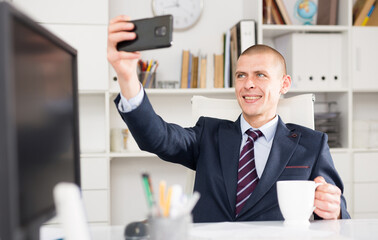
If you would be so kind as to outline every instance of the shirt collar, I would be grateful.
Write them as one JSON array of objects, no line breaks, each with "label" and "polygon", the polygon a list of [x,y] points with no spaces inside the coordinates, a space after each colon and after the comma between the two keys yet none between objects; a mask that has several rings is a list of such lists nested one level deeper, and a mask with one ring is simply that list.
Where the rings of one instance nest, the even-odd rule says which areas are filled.
[{"label": "shirt collar", "polygon": [[[269,142],[271,141],[275,134],[278,123],[278,115],[276,115],[273,119],[259,128],[257,129],[259,130],[264,134],[265,139]],[[252,128],[254,130],[258,130],[255,128],[253,128],[244,118],[243,114],[241,114],[241,119],[240,121],[241,131],[243,135],[248,129]]]}]

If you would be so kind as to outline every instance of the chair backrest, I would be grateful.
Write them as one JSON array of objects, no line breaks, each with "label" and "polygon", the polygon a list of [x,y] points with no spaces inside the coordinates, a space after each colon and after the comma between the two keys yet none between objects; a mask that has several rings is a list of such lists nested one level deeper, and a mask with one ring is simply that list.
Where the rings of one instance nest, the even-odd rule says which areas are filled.
[{"label": "chair backrest", "polygon": [[[280,99],[277,110],[277,113],[285,123],[293,123],[308,127],[309,128],[314,129],[314,104],[315,98],[314,94],[304,94]],[[195,96],[191,99],[192,105],[192,120],[194,125],[201,116],[213,117],[223,119],[235,121],[241,113],[241,109],[236,99],[219,99],[200,96]],[[194,184],[195,172],[191,170],[188,170],[186,186],[186,193],[192,193]]]},{"label": "chair backrest", "polygon": [[[304,94],[280,99],[277,110],[277,112],[285,123],[294,123],[314,129],[314,102],[315,98],[313,94]],[[200,116],[213,117],[235,121],[241,113],[241,109],[236,99],[219,99],[200,96],[195,96],[191,99],[192,105],[192,120],[194,125]]]}]

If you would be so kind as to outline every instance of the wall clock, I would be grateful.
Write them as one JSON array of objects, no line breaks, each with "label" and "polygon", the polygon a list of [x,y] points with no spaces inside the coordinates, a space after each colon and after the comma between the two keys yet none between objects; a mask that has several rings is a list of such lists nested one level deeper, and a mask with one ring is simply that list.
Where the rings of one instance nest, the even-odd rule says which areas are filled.
[{"label": "wall clock", "polygon": [[169,14],[173,15],[173,26],[175,30],[185,30],[191,27],[196,24],[200,17],[203,10],[203,0],[152,0],[152,7],[154,15],[164,15]]}]

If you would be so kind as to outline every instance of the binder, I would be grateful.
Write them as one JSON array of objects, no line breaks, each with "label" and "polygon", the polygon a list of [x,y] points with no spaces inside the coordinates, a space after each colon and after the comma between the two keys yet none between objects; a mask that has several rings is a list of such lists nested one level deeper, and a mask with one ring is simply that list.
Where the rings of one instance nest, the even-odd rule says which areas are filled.
[{"label": "binder", "polygon": [[343,38],[341,33],[293,33],[277,37],[274,41],[276,48],[286,59],[288,73],[292,78],[292,89],[298,89],[306,91],[311,91],[315,89],[322,90],[338,89],[343,86],[346,86],[346,80],[342,70],[343,68],[343,47]]},{"label": "binder", "polygon": [[[256,44],[257,40],[256,27],[256,21],[252,19],[244,19],[246,20],[241,20],[233,26],[230,30],[230,60],[232,81],[230,82],[232,83],[234,82],[237,60],[241,53],[251,46]],[[232,84],[229,85],[232,86]]]},{"label": "binder", "polygon": [[238,56],[240,56],[243,51],[244,51],[251,46],[256,44],[256,23],[254,20],[248,19],[250,20],[243,20],[239,21],[236,25],[238,40]]}]

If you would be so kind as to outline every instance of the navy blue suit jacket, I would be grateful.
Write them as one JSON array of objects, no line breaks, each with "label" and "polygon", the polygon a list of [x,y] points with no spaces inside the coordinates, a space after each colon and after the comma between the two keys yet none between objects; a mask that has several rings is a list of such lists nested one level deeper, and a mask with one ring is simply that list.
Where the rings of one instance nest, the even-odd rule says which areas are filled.
[{"label": "navy blue suit jacket", "polygon": [[[279,119],[270,154],[266,165],[260,180],[252,195],[247,201],[237,218],[235,216],[235,209],[238,161],[242,136],[240,126],[240,117],[236,122],[205,117],[201,117],[193,128],[183,128],[175,124],[167,123],[154,112],[146,94],[139,107],[128,113],[120,113],[136,141],[141,149],[157,154],[161,159],[171,162],[181,164],[196,171],[194,190],[200,193],[201,197],[193,212],[193,222],[247,221],[284,220],[278,205],[276,186],[277,180],[312,180],[318,176],[323,176],[327,182],[336,185],[343,191],[342,181],[335,168],[329,150],[326,134],[293,124],[285,124]],[[346,202],[342,195],[341,200],[341,218],[350,218],[346,208]],[[115,100],[117,107],[120,100],[120,95]]]}]

